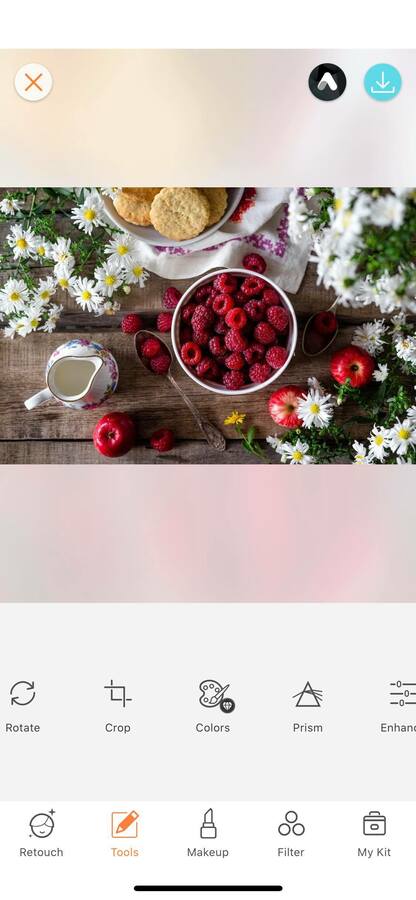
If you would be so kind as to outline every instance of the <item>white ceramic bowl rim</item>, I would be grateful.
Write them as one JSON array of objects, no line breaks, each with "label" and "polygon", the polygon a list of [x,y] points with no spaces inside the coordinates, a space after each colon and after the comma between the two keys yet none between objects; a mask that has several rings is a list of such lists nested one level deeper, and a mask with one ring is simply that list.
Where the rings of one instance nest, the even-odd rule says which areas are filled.
[{"label": "white ceramic bowl rim", "polygon": [[[224,268],[210,271],[192,283],[184,293],[175,310],[172,322],[171,333],[172,344],[176,358],[184,372],[198,385],[215,393],[230,397],[253,393],[271,386],[283,373],[288,366],[294,356],[298,334],[297,320],[293,306],[286,294],[277,284],[265,275],[240,268]],[[221,273],[229,273],[246,277],[250,275],[260,278],[269,284],[281,297],[290,316],[291,324],[289,328],[289,335],[287,348],[288,356],[283,366],[272,374],[269,379],[259,384],[247,385],[237,390],[229,390],[211,381],[204,381],[200,379],[186,366],[181,357],[179,346],[179,328],[182,308],[191,298],[198,287],[211,280]]]}]

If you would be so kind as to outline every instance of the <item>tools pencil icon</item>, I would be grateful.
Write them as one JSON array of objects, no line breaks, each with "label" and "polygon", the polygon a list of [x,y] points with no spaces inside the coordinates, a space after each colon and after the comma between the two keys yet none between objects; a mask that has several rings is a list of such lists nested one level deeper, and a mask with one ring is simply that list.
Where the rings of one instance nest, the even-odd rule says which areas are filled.
[{"label": "tools pencil icon", "polygon": [[214,809],[210,808],[204,813],[203,822],[200,829],[200,835],[201,839],[215,839],[217,836],[217,829],[214,823],[213,810]]},{"label": "tools pencil icon", "polygon": [[134,839],[138,837],[138,822],[139,814],[134,809],[130,813],[124,812],[112,812],[112,838],[123,838]]}]

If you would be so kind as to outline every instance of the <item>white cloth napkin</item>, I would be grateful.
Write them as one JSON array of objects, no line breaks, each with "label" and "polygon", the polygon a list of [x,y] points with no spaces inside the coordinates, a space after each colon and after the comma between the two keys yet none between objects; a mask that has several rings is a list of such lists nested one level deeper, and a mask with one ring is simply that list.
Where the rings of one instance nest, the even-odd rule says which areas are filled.
[{"label": "white cloth napkin", "polygon": [[296,293],[300,286],[306,267],[310,251],[310,240],[306,238],[303,242],[295,246],[289,241],[287,233],[287,201],[291,190],[284,188],[247,188],[242,200],[233,216],[216,234],[189,247],[155,247],[138,239],[138,248],[141,264],[150,271],[170,280],[196,277],[214,268],[241,267],[243,258],[247,253],[256,252],[263,256],[267,263],[266,275],[290,293]]}]

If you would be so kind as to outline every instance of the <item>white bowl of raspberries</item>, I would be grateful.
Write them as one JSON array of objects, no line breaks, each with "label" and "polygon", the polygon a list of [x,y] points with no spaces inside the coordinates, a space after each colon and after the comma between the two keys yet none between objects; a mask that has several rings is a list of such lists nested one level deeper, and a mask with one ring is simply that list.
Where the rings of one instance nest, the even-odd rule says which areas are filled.
[{"label": "white bowl of raspberries", "polygon": [[286,294],[262,272],[239,268],[229,268],[205,275],[187,289],[176,307],[172,323],[172,343],[177,360],[187,375],[204,388],[222,395],[253,393],[272,384],[286,369],[295,352],[298,331],[294,309]]}]

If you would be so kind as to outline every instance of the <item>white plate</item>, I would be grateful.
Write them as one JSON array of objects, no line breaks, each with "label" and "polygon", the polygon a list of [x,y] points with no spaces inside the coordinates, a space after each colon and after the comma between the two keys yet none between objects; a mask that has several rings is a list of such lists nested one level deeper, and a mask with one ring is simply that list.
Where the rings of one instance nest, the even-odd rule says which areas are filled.
[{"label": "white plate", "polygon": [[219,221],[202,232],[196,237],[188,240],[180,241],[174,241],[161,235],[151,226],[141,226],[126,222],[123,218],[119,216],[110,197],[104,196],[102,197],[107,215],[113,224],[120,229],[129,233],[137,237],[148,244],[162,247],[175,246],[189,246],[216,234],[232,215],[243,197],[244,188],[227,188],[228,198],[227,207],[225,213]]}]

